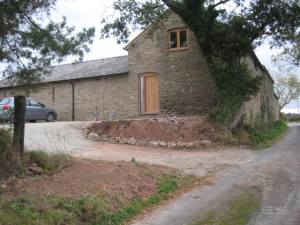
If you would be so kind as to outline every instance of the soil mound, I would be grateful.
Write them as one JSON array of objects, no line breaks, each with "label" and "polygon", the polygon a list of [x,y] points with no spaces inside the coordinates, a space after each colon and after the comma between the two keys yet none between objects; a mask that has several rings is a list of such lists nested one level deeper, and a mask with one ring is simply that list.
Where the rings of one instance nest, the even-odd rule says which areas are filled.
[{"label": "soil mound", "polygon": [[133,138],[137,140],[158,140],[168,142],[174,142],[178,141],[189,142],[203,140],[215,140],[215,132],[214,128],[207,118],[198,116],[196,117],[177,117],[142,119],[130,120],[108,121],[104,121],[98,122],[94,124],[89,128],[89,132],[93,132],[97,133],[101,136],[127,138]]}]

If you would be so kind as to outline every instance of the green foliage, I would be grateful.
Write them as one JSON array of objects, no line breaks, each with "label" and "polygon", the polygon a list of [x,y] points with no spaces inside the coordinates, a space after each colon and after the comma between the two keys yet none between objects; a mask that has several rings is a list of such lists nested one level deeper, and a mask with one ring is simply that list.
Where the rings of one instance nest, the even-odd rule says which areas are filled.
[{"label": "green foliage", "polygon": [[273,123],[263,126],[259,126],[253,127],[247,126],[246,129],[249,133],[252,144],[258,146],[262,144],[267,144],[271,142],[276,140],[281,137],[287,132],[288,128],[287,124],[284,121],[280,120],[281,121],[276,121]]},{"label": "green foliage", "polygon": [[168,195],[170,193],[175,191],[178,187],[177,181],[175,176],[163,176],[159,179],[158,186],[158,193],[164,195]]},{"label": "green foliage", "polygon": [[257,123],[251,126],[249,125],[243,125],[240,127],[235,128],[230,130],[223,127],[217,131],[217,141],[221,143],[233,145],[249,145],[257,149],[268,147],[281,138],[285,135],[288,129],[286,122],[282,120],[273,122],[265,123],[261,122],[263,118],[258,118]]},{"label": "green foliage", "polygon": [[12,161],[13,157],[12,148],[12,134],[11,129],[1,128],[0,129],[0,182],[3,178],[4,179],[15,171],[15,167],[13,162]]},{"label": "green foliage", "polygon": [[285,121],[292,122],[300,122],[300,116],[298,113],[296,116],[290,117],[283,115],[285,117],[283,118]]},{"label": "green foliage", "polygon": [[248,100],[251,95],[255,95],[259,89],[259,86],[261,79],[260,77],[251,77],[251,75],[247,68],[247,65],[244,63],[238,66],[223,62],[221,67],[217,61],[213,61],[211,65],[212,74],[214,75],[217,87],[218,87],[218,100],[216,110],[213,116],[214,116],[216,121],[224,124],[229,125],[233,120],[236,114],[240,109],[242,104],[247,100]]},{"label": "green foliage", "polygon": [[260,206],[259,200],[255,194],[251,192],[245,192],[234,198],[226,205],[218,211],[210,211],[204,218],[197,222],[192,225],[244,225],[248,224],[249,220],[254,213],[259,210]]},{"label": "green foliage", "polygon": [[75,56],[82,60],[84,52],[88,51],[88,44],[92,43],[92,38],[94,34],[94,28],[84,28],[80,33],[74,33],[75,27],[68,27],[65,17],[59,24],[49,20],[48,25],[43,25],[46,21],[55,5],[56,0],[34,1],[29,0],[17,1],[4,0],[0,2],[0,12],[1,16],[0,23],[0,62],[7,66],[3,74],[8,77],[14,82],[21,85],[31,85],[38,81],[43,72],[44,68],[49,66],[53,62],[59,62],[69,55]]},{"label": "green foliage", "polygon": [[[247,5],[244,0],[227,0],[223,1],[207,0],[149,0],[145,1],[135,0],[115,0],[113,7],[119,14],[113,21],[103,20],[105,25],[102,31],[102,36],[107,37],[112,35],[118,38],[118,42],[127,42],[130,34],[131,27],[143,28],[148,25],[163,22],[167,11],[166,6],[182,18],[194,33],[199,45],[202,49],[216,82],[218,92],[218,104],[214,115],[216,120],[227,125],[231,123],[235,115],[239,110],[243,102],[248,99],[251,95],[255,95],[259,89],[260,79],[251,76],[246,64],[243,60],[252,55],[255,47],[261,44],[265,37],[270,37],[271,45],[275,47],[285,47],[287,52],[290,46],[299,44],[300,12],[299,0],[284,1],[286,0],[256,0]],[[229,2],[236,4],[236,8],[235,12],[226,11],[225,4]]]},{"label": "green foliage", "polygon": [[[97,195],[88,195],[77,198],[52,196],[36,197],[32,196],[18,197],[13,200],[6,200],[0,196],[0,225],[54,225],[52,224],[61,225],[69,224],[67,225],[118,225],[123,224],[147,208],[157,204],[166,199],[179,188],[184,187],[189,179],[173,175],[173,176],[164,175],[159,178],[157,182],[157,192],[152,196],[146,199],[136,199],[127,205],[115,210],[110,209],[108,201],[103,196]],[[44,157],[36,153],[33,157],[40,161]]]},{"label": "green foliage", "polygon": [[101,31],[102,35],[102,38],[107,38],[111,36],[117,37],[118,43],[124,42],[128,42],[128,39],[132,32],[130,27],[127,25],[130,24],[134,30],[139,29],[143,29],[152,24],[156,23],[158,19],[163,18],[165,14],[166,8],[161,2],[160,0],[153,0],[142,3],[138,1],[134,0],[129,0],[125,1],[121,0],[116,0],[113,4],[113,8],[120,14],[112,21],[109,20],[109,18],[103,18],[101,22],[105,25],[104,26]]},{"label": "green foliage", "polygon": [[[226,125],[230,125],[244,102],[252,95],[254,95],[258,92],[260,84],[260,78],[256,77],[252,77],[248,68],[247,64],[244,60],[253,55],[253,47],[251,39],[252,33],[252,28],[244,16],[232,15],[227,16],[224,12],[212,6],[205,7],[205,1],[192,0],[190,1],[183,1],[182,4],[176,3],[166,3],[170,8],[182,18],[195,34],[199,45],[201,47],[206,58],[211,72],[214,78],[218,93],[218,101],[214,117],[216,121]],[[219,21],[218,16],[226,16],[226,21]]]},{"label": "green foliage", "polygon": [[122,208],[114,214],[113,219],[116,223],[114,224],[122,224],[123,222],[128,220],[139,213],[146,208],[150,207],[159,203],[163,200],[166,200],[173,193],[180,188],[188,185],[187,181],[188,177],[184,178],[176,177],[178,176],[163,175],[158,179],[157,184],[157,191],[156,193],[145,200],[139,199],[134,200],[134,201],[127,206],[123,208]]}]

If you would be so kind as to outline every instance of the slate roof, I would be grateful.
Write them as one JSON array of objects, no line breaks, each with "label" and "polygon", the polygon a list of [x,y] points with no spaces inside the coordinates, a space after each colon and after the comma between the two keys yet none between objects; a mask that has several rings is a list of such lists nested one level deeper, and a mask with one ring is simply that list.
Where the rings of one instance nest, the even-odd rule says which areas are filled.
[{"label": "slate roof", "polygon": [[[49,73],[42,76],[40,83],[46,83],[53,82],[70,80],[88,78],[121,74],[128,74],[128,56],[118,56],[120,57],[107,58],[89,61],[75,63],[71,64],[67,64],[55,66],[49,68]],[[0,88],[15,86],[10,83],[7,79],[3,79],[5,80],[0,81]]]}]

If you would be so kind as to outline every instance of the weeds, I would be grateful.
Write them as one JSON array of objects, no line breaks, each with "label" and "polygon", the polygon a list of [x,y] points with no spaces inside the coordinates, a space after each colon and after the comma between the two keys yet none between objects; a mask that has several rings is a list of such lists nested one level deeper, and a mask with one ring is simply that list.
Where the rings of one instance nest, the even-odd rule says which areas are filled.
[{"label": "weeds", "polygon": [[66,165],[71,162],[71,156],[70,156],[66,154],[51,154],[41,151],[29,151],[31,152],[26,152],[23,161],[25,167],[29,165],[34,164],[42,169],[44,173],[52,173],[62,168]]},{"label": "weeds", "polygon": [[281,120],[280,121],[276,121],[270,124],[266,124],[254,126],[244,126],[237,128],[233,130],[221,129],[217,132],[217,140],[222,143],[227,144],[231,144],[235,145],[244,144],[253,146],[257,148],[261,147],[265,147],[271,144],[283,136],[286,132],[288,128],[287,124]]},{"label": "weeds", "polygon": [[7,177],[15,172],[16,168],[14,163],[13,162],[12,140],[12,133],[11,129],[7,128],[0,128],[0,181],[3,179],[7,178]]},{"label": "weeds", "polygon": [[252,215],[259,210],[260,206],[260,202],[257,196],[252,192],[244,192],[230,201],[227,205],[223,206],[224,209],[211,211],[206,214],[201,220],[192,225],[247,225]]},{"label": "weeds", "polygon": [[275,121],[275,122],[269,125],[262,127],[255,128],[251,127],[245,127],[248,132],[250,136],[251,143],[256,146],[263,145],[267,145],[280,138],[287,132],[288,128],[287,124],[283,121]]}]

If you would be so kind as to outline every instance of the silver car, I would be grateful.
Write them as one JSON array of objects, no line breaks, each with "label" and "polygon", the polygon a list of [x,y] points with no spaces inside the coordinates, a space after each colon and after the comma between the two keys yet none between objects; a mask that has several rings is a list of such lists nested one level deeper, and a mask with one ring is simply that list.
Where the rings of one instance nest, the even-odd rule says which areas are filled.
[{"label": "silver car", "polygon": [[[57,114],[55,110],[51,108],[47,107],[43,104],[36,101],[30,98],[26,98],[26,107],[25,120],[27,121],[34,122],[38,120],[44,120],[48,122],[54,122],[57,118]],[[5,98],[0,101],[0,120],[5,121],[11,121],[12,115],[13,115],[14,105],[14,98],[12,97],[7,97],[9,98]]]}]

